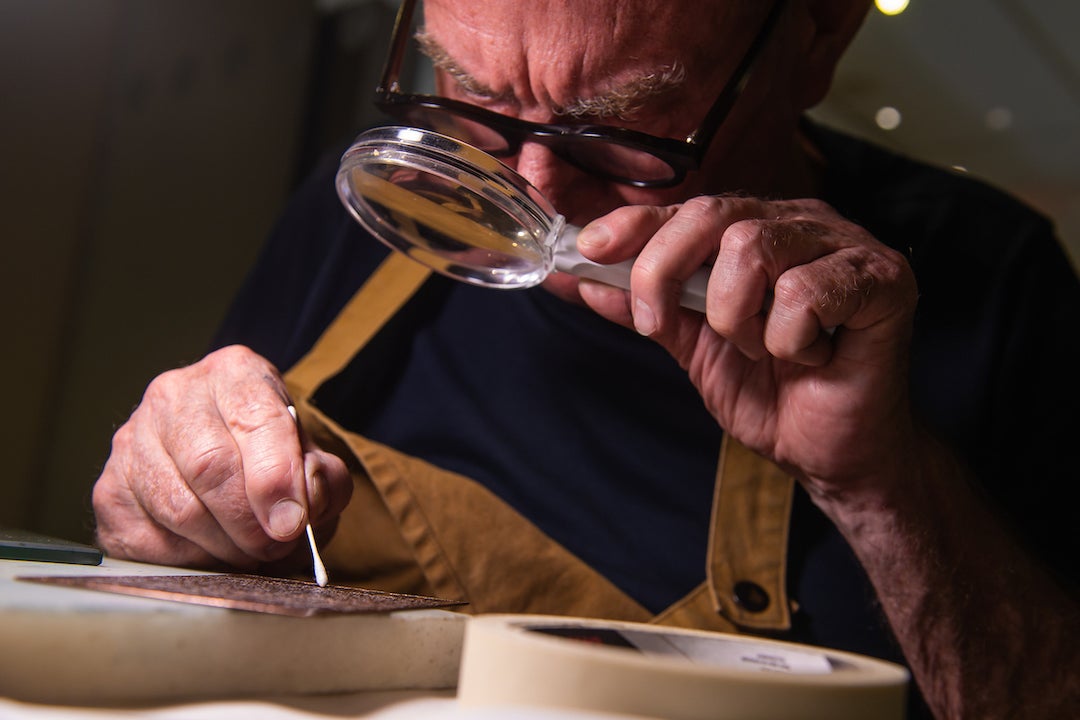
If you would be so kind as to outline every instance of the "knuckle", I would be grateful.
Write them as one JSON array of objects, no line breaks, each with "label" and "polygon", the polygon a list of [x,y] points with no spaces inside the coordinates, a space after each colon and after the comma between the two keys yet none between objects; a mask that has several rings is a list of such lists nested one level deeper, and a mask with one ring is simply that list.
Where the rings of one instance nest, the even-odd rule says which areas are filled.
[{"label": "knuckle", "polygon": [[266,424],[268,418],[279,416],[283,410],[283,399],[274,394],[262,392],[263,388],[258,386],[243,388],[236,388],[233,394],[220,398],[219,402],[222,406],[225,421],[230,430],[256,436],[269,431]]},{"label": "knuckle", "polygon": [[727,199],[721,196],[705,195],[698,195],[687,200],[683,203],[681,212],[694,216],[716,216],[723,210],[727,203]]},{"label": "knuckle", "polygon": [[111,440],[110,451],[110,459],[125,457],[129,457],[133,454],[136,443],[135,438],[136,433],[134,426],[137,420],[133,417],[119,427],[114,434]]},{"label": "knuckle", "polygon": [[181,389],[186,383],[186,369],[174,369],[162,373],[153,379],[148,385],[144,393],[140,408],[147,408],[168,407],[172,405],[176,397],[182,393]]},{"label": "knuckle", "polygon": [[200,363],[210,366],[223,365],[231,365],[242,362],[247,362],[259,357],[249,348],[243,345],[233,344],[218,349],[208,354]]},{"label": "knuckle", "polygon": [[886,255],[874,270],[873,274],[879,278],[882,285],[891,289],[902,304],[913,307],[918,297],[918,288],[914,274],[906,258],[901,253],[888,248]]},{"label": "knuckle", "polygon": [[276,369],[269,361],[246,346],[234,344],[216,350],[205,357],[199,364],[204,372],[215,374],[234,375],[240,370],[246,373],[260,376],[265,380],[276,386],[278,382],[279,375]]},{"label": "knuckle", "polygon": [[91,504],[99,524],[108,522],[118,506],[115,488],[116,480],[115,476],[107,465],[102,474],[94,485],[91,492]]},{"label": "knuckle", "polygon": [[669,221],[668,227],[675,232],[670,234],[692,234],[698,237],[719,240],[723,232],[721,222],[724,216],[725,199],[711,196],[697,196],[685,202],[682,206]]},{"label": "knuckle", "polygon": [[892,281],[906,283],[911,282],[915,279],[907,258],[897,250],[883,245],[882,257],[885,265],[888,267],[882,273]]},{"label": "knuckle", "polygon": [[166,493],[160,496],[161,501],[156,505],[154,514],[157,521],[162,525],[180,535],[199,527],[208,514],[206,508],[194,494],[188,493]]},{"label": "knuckle", "polygon": [[187,479],[193,488],[200,494],[212,492],[227,484],[231,480],[242,478],[243,472],[242,460],[234,448],[209,436],[193,439],[189,447],[188,456],[183,464],[189,476]]},{"label": "knuckle", "polygon": [[245,470],[254,486],[269,486],[296,476],[298,468],[291,455],[280,452],[274,447],[248,458]]},{"label": "knuckle", "polygon": [[746,219],[733,222],[726,230],[723,237],[723,247],[724,251],[740,256],[746,255],[759,248],[759,239],[763,230],[763,221],[755,219]]},{"label": "knuckle", "polygon": [[773,288],[773,305],[778,308],[787,307],[793,307],[805,303],[812,294],[810,283],[801,269],[797,268],[782,274],[775,282]]}]

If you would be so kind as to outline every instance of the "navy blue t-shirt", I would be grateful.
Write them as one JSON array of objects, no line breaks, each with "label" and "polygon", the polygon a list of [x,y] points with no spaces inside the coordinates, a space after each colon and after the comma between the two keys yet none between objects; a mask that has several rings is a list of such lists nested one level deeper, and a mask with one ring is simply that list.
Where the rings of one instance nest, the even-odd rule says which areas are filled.
[{"label": "navy blue t-shirt", "polygon": [[[380,337],[380,367],[351,368],[320,393],[320,404],[350,429],[479,481],[645,606],[658,612],[704,580],[707,532],[721,433],[679,366],[655,343],[538,289],[507,291],[478,288],[435,277],[407,309],[406,333]],[[827,161],[825,199],[840,212],[910,258],[920,289],[912,357],[912,400],[919,419],[959,451],[985,489],[1036,552],[1072,583],[1077,549],[1075,509],[1059,497],[1074,467],[1069,451],[1077,425],[1065,415],[1080,401],[1075,371],[1080,294],[1077,278],[1043,217],[982,184],[902,158],[819,127],[805,128]],[[332,162],[301,188],[257,262],[215,342],[247,344],[284,369],[299,359],[388,251],[349,218],[334,193]],[[788,587],[798,607],[789,639],[902,661],[863,572],[838,532],[799,490],[792,517]]]}]

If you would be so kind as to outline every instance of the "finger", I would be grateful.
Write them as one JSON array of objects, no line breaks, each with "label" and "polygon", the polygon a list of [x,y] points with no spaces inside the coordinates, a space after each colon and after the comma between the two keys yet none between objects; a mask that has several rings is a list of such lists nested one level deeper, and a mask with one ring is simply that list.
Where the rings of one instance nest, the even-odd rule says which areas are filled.
[{"label": "finger", "polygon": [[215,387],[218,410],[240,455],[247,501],[266,535],[274,541],[287,542],[295,540],[302,534],[307,523],[307,483],[305,475],[303,454],[297,425],[289,413],[280,388],[273,383],[249,382]]},{"label": "finger", "polygon": [[[193,387],[190,381],[192,373],[186,369],[164,373],[150,384],[141,403],[132,416],[114,435],[112,451],[106,467],[127,485],[135,502],[145,515],[136,520],[152,523],[162,530],[155,545],[160,549],[167,535],[176,536],[172,542],[179,547],[181,538],[221,561],[241,567],[250,567],[254,559],[235,543],[218,518],[206,506],[187,480],[188,475],[178,466],[170,448],[196,452],[207,440],[226,436],[223,429],[201,421],[198,414],[185,411],[189,407],[205,407],[209,401],[197,382]],[[228,457],[212,451],[214,457]],[[180,562],[181,558],[172,558],[172,562]],[[228,516],[236,516],[235,509]]]},{"label": "finger", "polygon": [[710,278],[707,306],[707,320],[713,330],[735,344],[744,355],[757,360],[767,354],[763,339],[764,329],[764,315],[770,302],[776,269],[774,259],[766,252],[759,251],[763,238],[767,234],[766,221],[755,219],[735,221],[725,229]]},{"label": "finger", "polygon": [[300,421],[295,406],[291,405],[286,409],[296,423],[304,455],[304,472],[306,483],[308,514],[309,522],[315,526],[324,526],[342,512],[348,503],[353,490],[352,478],[344,462],[337,456],[321,449],[311,438]]},{"label": "finger", "polygon": [[741,198],[719,197],[696,197],[680,205],[653,235],[641,252],[635,264],[631,280],[635,326],[640,333],[647,335],[668,335],[676,329],[675,314],[678,310],[685,282],[703,266],[714,263],[725,231],[729,224],[760,211],[758,201]]},{"label": "finger", "polygon": [[774,286],[774,299],[765,324],[763,340],[769,355],[808,366],[820,366],[827,363],[832,353],[832,344],[826,328],[842,324],[841,315],[845,314],[845,306],[860,283],[873,284],[872,278],[853,279],[852,275],[846,275],[842,255],[853,254],[855,250],[842,250],[809,263],[794,266],[779,277]]},{"label": "finger", "polygon": [[599,263],[609,264],[623,261],[637,256],[651,238],[677,210],[679,205],[665,207],[643,206],[622,206],[587,224],[579,233],[577,238],[578,250],[587,258]]},{"label": "finger", "polygon": [[[211,354],[189,370],[186,383],[161,383],[154,397],[163,409],[156,413],[157,431],[180,475],[237,546],[247,554],[260,560],[275,559],[287,553],[302,527],[306,504],[301,452],[295,426],[285,409],[284,389],[272,365],[246,348],[227,348]],[[274,521],[291,532],[281,533],[271,530],[271,509],[281,500],[291,500]]]},{"label": "finger", "polygon": [[[245,463],[231,430],[211,399],[186,405],[182,414],[158,412],[155,430],[168,457],[158,460],[148,460],[147,464],[155,467],[165,464],[172,464],[179,481],[170,489],[165,488],[163,479],[156,475],[149,476],[141,485],[148,486],[142,503],[155,518],[178,533],[208,547],[220,548],[218,540],[211,531],[211,522],[225,533],[229,542],[241,549],[245,555],[262,560],[271,559],[275,551],[275,539],[268,536],[250,504],[246,486]],[[196,502],[206,510],[205,516],[194,511]],[[189,512],[180,512],[186,503]]]},{"label": "finger", "polygon": [[[830,359],[834,345],[824,328],[842,327],[841,339],[844,331],[859,331],[864,340],[863,349],[877,345],[885,349],[893,345],[888,340],[896,336],[889,323],[909,324],[917,293],[913,277],[902,255],[884,247],[852,246],[829,254],[813,262],[791,268],[780,277],[775,285],[776,296],[765,330],[765,344],[772,355],[808,365],[822,365]],[[875,344],[875,330],[883,342]]]},{"label": "finger", "polygon": [[[616,209],[606,215],[587,224],[579,233],[577,238],[578,250],[588,259],[605,264],[620,262],[636,257],[656,232],[676,211],[678,207],[625,206]],[[629,293],[597,282],[582,279],[577,286],[584,302],[603,317],[630,328],[634,328],[634,317]]]},{"label": "finger", "polygon": [[111,557],[153,563],[209,568],[217,566],[219,561],[233,564],[173,531],[150,516],[123,472],[118,469],[116,461],[111,457],[93,489],[92,498],[96,522],[96,542]]},{"label": "finger", "polygon": [[631,309],[629,292],[620,289],[597,281],[582,279],[578,285],[579,294],[584,302],[593,310],[606,319],[629,328],[633,328],[633,315]]},{"label": "finger", "polygon": [[[710,279],[707,315],[710,327],[732,342],[747,356],[756,359],[768,353],[765,341],[765,316],[781,312],[780,319],[808,321],[815,317],[803,307],[795,305],[777,307],[775,300],[775,285],[779,277],[790,269],[810,263],[844,246],[851,239],[829,227],[824,220],[808,216],[801,201],[762,205],[758,212],[782,213],[771,219],[755,218],[735,221],[725,230]],[[803,326],[803,347],[820,340],[816,355],[827,349],[828,338],[817,338],[822,326]]]},{"label": "finger", "polygon": [[[146,410],[142,408],[133,416],[136,422],[131,423],[131,447],[124,450],[123,445],[127,436],[123,429],[117,433],[113,443],[123,449],[119,456],[129,458],[132,464],[127,468],[126,476],[132,479],[133,492],[139,504],[154,523],[170,533],[199,547],[214,558],[236,567],[249,568],[254,566],[255,559],[235,542],[215,514],[211,511],[184,477],[154,431],[154,422],[143,421],[139,415]],[[229,516],[235,516],[238,512],[234,511]]]},{"label": "finger", "polygon": [[304,458],[310,522],[315,526],[322,527],[336,520],[348,504],[353,491],[353,483],[352,478],[344,462],[337,456],[318,449],[312,449],[305,453]]}]

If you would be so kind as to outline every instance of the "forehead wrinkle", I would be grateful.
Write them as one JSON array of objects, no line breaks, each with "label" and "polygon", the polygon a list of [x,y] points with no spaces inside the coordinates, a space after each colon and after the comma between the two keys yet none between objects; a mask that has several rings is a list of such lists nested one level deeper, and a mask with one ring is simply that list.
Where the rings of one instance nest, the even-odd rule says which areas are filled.
[{"label": "forehead wrinkle", "polygon": [[[444,76],[471,94],[516,106],[521,112],[570,117],[604,117],[635,121],[630,115],[657,105],[656,97],[678,90],[685,91],[687,81],[701,81],[703,45],[714,48],[713,25],[730,19],[732,0],[713,8],[714,0],[706,0],[706,12],[687,13],[679,2],[642,3],[638,0],[527,0],[521,3],[445,0],[425,2],[426,31],[439,38],[442,52],[434,57]],[[655,34],[657,25],[674,28],[671,33]]]},{"label": "forehead wrinkle", "polygon": [[508,91],[499,92],[477,79],[457,62],[444,47],[422,28],[414,34],[422,53],[430,59],[435,68],[446,73],[466,91],[477,96],[499,99],[510,99],[514,96]]},{"label": "forehead wrinkle", "polygon": [[[577,119],[587,117],[629,119],[649,100],[682,87],[685,80],[685,68],[676,61],[668,65],[660,65],[656,69],[636,71],[631,76],[612,85],[599,93],[576,96],[563,103],[549,100],[553,114]],[[477,96],[503,100],[515,99],[511,91],[497,91],[480,81],[462,67],[438,41],[422,28],[414,34],[422,53],[430,59],[434,67],[446,73],[466,91]],[[572,76],[575,81],[585,72],[579,67]],[[589,60],[583,55],[581,65],[587,65]]]}]

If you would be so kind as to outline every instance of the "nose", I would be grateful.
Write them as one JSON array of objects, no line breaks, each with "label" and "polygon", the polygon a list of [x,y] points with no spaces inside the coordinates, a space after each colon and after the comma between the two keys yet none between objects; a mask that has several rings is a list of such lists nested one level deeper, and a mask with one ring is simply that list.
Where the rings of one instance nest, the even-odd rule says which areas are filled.
[{"label": "nose", "polygon": [[550,200],[554,202],[555,195],[559,194],[561,187],[572,180],[571,176],[575,169],[543,145],[533,142],[524,142],[521,147],[520,152],[513,158],[512,167]]},{"label": "nose", "polygon": [[524,142],[519,153],[507,163],[543,194],[560,213],[572,220],[579,215],[583,209],[595,203],[601,182],[581,171],[543,145],[535,142]]}]

